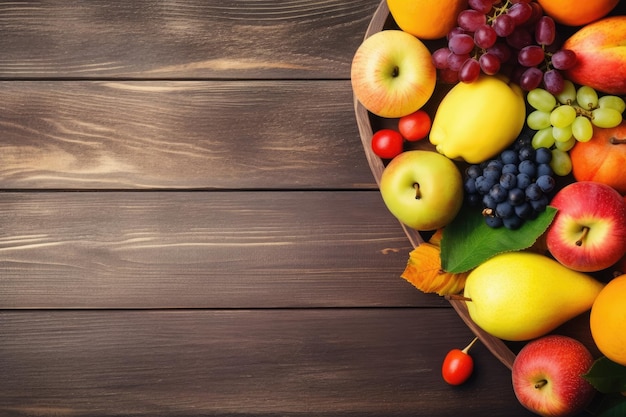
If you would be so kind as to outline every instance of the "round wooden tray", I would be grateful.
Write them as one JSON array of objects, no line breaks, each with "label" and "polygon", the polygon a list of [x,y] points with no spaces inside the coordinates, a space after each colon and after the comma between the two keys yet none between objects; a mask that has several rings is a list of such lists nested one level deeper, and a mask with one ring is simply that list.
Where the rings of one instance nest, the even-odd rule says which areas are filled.
[{"label": "round wooden tray", "polygon": [[[380,118],[368,112],[355,97],[354,104],[357,123],[364,150],[371,170],[378,185],[385,166],[383,161],[373,153],[371,146],[371,139],[374,131],[387,127],[397,127],[397,120]],[[451,305],[466,324],[479,339],[491,352],[498,359],[511,370],[517,352],[525,343],[512,343],[503,341],[483,331],[470,317],[464,301],[450,300]],[[556,332],[574,337],[584,343],[595,356],[599,354],[591,337],[588,327],[588,313],[573,319],[555,331]],[[365,34],[364,39],[381,30],[398,28],[390,15],[386,0],[382,0],[373,17]],[[449,89],[439,84],[433,96],[423,108],[432,117],[440,100]],[[416,247],[425,240],[419,232],[400,223],[413,247]],[[433,145],[426,140],[410,143],[411,149],[422,149],[435,150]],[[425,41],[424,43],[432,50],[437,47],[437,41]]]}]

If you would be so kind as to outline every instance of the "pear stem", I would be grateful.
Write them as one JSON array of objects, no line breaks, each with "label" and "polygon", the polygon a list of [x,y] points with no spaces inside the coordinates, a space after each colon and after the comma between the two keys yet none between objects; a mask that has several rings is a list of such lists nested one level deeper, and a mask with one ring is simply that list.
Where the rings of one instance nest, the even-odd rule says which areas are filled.
[{"label": "pear stem", "polygon": [[545,386],[548,382],[547,380],[543,379],[536,383],[534,387],[537,389],[539,389]]},{"label": "pear stem", "polygon": [[468,352],[473,345],[475,344],[478,339],[478,337],[475,337],[462,351],[463,353],[468,354]]},{"label": "pear stem", "polygon": [[584,226],[582,230],[582,233],[580,237],[575,243],[578,246],[582,246],[583,242],[587,236],[590,229],[586,226]]},{"label": "pear stem", "polygon": [[612,136],[614,137],[611,137],[609,141],[610,141],[611,144],[626,144],[626,138],[619,138]]},{"label": "pear stem", "polygon": [[467,301],[472,301],[472,299],[458,294],[449,294],[451,295],[446,295],[443,297],[447,300]]},{"label": "pear stem", "polygon": [[421,199],[421,196],[420,187],[419,183],[414,183],[413,186],[415,190],[415,199]]}]

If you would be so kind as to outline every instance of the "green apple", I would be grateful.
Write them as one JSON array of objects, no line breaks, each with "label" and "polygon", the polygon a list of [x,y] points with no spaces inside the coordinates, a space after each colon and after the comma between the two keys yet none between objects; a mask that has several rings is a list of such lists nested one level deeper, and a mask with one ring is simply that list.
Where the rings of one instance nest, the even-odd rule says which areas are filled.
[{"label": "green apple", "polygon": [[367,110],[376,115],[388,118],[398,118],[413,113],[422,107],[433,94],[436,83],[436,70],[432,61],[430,51],[418,38],[406,32],[398,30],[384,30],[374,34],[363,41],[355,53],[351,68],[351,78],[352,88],[356,98]]},{"label": "green apple", "polygon": [[392,214],[402,223],[414,229],[424,231],[435,230],[444,226],[451,222],[460,210],[463,199],[463,187],[461,174],[455,163],[445,156],[433,151],[421,150],[411,150],[402,153],[391,160],[382,173],[379,187],[384,203]]}]

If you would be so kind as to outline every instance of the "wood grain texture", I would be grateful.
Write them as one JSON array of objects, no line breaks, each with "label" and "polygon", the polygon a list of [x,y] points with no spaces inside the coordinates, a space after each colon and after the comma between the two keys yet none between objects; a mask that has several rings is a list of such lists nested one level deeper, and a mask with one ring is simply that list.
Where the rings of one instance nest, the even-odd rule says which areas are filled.
[{"label": "wood grain texture", "polygon": [[471,332],[458,326],[460,320],[451,309],[297,309],[293,310],[215,311],[25,311],[0,313],[0,371],[0,416],[178,416],[294,416],[313,415],[318,417],[367,416],[395,417],[406,416],[448,417],[469,415],[531,417],[515,399],[510,384],[497,384],[510,373],[480,343],[472,349],[477,371],[467,385],[450,388],[440,377],[439,361],[433,351],[442,356],[452,346],[460,346],[472,338]]},{"label": "wood grain texture", "polygon": [[0,1],[0,382],[0,417],[71,416],[178,417],[223,416],[329,417],[488,416],[530,417],[512,395],[509,372],[480,342],[472,349],[477,371],[466,386],[445,386],[438,371],[446,350],[466,345],[474,335],[448,303],[436,296],[422,294],[399,277],[413,244],[383,204],[365,158],[356,124],[349,75],[350,62],[381,0],[237,0],[209,1],[139,0],[128,2],[98,0]]},{"label": "wood grain texture", "polygon": [[264,1],[240,0],[208,1],[140,0],[129,2],[114,2],[102,0],[62,1],[43,1],[33,2],[0,2],[0,78],[126,78],[159,79],[170,78],[269,79],[302,78],[313,79],[348,78],[352,54],[360,42],[379,0],[290,0]]},{"label": "wood grain texture", "polygon": [[387,213],[378,192],[310,192],[79,192],[0,193],[0,308],[235,308],[323,306],[327,307],[396,306],[417,305],[444,306],[445,302],[436,296],[422,294],[400,277],[411,248],[397,221]]},{"label": "wood grain texture", "polygon": [[2,132],[2,151],[0,155],[0,189],[97,189],[162,188],[295,189],[377,189],[362,152],[352,106],[352,95],[349,81],[329,81],[147,82],[0,82],[0,128]]},{"label": "wood grain texture", "polygon": [[[382,119],[373,115],[355,98],[354,103],[354,109],[361,138],[370,169],[378,185],[380,185],[380,178],[385,168],[384,161],[372,152],[371,141],[373,132],[381,128],[375,125]],[[515,354],[506,343],[486,332],[472,320],[465,301],[450,301],[453,307],[466,324],[475,334],[505,366],[512,370]],[[386,1],[381,1],[365,34],[366,38],[383,30],[394,23]],[[412,246],[416,247],[425,241],[420,232],[401,223],[402,227]],[[424,149],[432,151],[436,151],[428,141],[418,141],[416,149]],[[430,104],[439,102],[437,95],[444,93],[440,91],[433,95],[429,100]],[[427,110],[433,119],[436,109],[425,106],[421,109]],[[391,122],[387,119],[386,124]]]}]

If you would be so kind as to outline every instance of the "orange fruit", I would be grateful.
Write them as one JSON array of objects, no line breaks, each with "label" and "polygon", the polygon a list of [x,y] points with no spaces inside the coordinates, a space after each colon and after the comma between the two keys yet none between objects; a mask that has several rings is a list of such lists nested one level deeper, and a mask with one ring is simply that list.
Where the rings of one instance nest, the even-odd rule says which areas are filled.
[{"label": "orange fruit", "polygon": [[626,164],[626,143],[621,143],[615,139],[626,138],[626,120],[614,128],[593,128],[593,136],[589,141],[577,143],[569,152],[572,165],[572,173],[577,181],[594,181],[610,185],[622,194],[626,194],[626,176],[620,175]]},{"label": "orange fruit", "polygon": [[457,15],[468,6],[468,0],[387,0],[387,4],[390,12],[399,28],[421,39],[436,39],[444,37],[453,28],[457,25]]},{"label": "orange fruit", "polygon": [[626,327],[626,273],[611,280],[600,292],[593,303],[590,316],[590,326],[592,337],[597,347],[603,355],[614,362],[626,366]]},{"label": "orange fruit", "polygon": [[619,2],[619,0],[537,0],[544,10],[544,13],[552,17],[556,22],[570,26],[581,26],[599,19],[607,15]]}]

